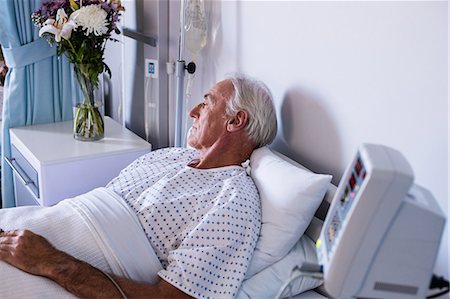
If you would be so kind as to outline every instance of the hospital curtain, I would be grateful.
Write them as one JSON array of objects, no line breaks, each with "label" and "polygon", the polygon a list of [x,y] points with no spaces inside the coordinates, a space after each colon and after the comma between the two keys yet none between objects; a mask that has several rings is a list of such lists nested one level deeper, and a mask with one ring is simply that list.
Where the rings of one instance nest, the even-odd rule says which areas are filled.
[{"label": "hospital curtain", "polygon": [[9,129],[14,127],[34,124],[55,122],[72,119],[72,102],[71,98],[72,80],[71,68],[66,58],[56,57],[56,47],[50,47],[45,39],[39,38],[38,31],[31,19],[31,14],[40,7],[44,0],[0,0],[0,40],[6,64],[9,68],[4,85],[4,96],[1,149],[2,158],[1,165],[2,208],[15,206],[12,172],[8,165],[4,162],[4,157],[9,157],[11,152]]}]

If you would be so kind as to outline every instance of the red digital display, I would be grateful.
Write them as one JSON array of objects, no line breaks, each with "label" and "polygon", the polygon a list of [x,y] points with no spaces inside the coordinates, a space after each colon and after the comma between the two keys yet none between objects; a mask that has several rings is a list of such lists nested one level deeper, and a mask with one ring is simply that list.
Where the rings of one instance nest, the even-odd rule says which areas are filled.
[{"label": "red digital display", "polygon": [[361,172],[362,168],[362,164],[359,158],[358,158],[355,165],[355,170],[357,175],[359,176]]},{"label": "red digital display", "polygon": [[356,180],[354,175],[352,172],[352,174],[349,181],[350,187],[353,192],[354,186],[355,188]]}]

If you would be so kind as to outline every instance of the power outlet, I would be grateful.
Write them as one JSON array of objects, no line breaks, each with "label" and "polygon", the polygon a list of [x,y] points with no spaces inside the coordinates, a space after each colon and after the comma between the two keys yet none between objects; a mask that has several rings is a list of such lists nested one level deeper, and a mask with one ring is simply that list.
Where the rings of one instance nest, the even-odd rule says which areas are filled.
[{"label": "power outlet", "polygon": [[145,59],[145,77],[158,78],[159,67],[158,64],[158,60],[150,59]]}]

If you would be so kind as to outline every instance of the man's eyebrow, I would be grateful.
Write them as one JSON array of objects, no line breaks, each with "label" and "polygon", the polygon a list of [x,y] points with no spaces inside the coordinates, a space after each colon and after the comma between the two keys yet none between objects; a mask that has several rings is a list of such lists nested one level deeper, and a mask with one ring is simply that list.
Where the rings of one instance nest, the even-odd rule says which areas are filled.
[{"label": "man's eyebrow", "polygon": [[208,99],[213,103],[215,102],[215,98],[214,95],[211,94],[211,93],[207,93],[203,96],[204,100]]}]

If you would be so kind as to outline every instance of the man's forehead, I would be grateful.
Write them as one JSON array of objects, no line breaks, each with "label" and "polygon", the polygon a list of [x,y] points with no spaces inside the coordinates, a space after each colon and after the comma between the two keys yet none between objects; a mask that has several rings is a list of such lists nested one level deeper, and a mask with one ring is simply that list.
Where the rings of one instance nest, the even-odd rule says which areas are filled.
[{"label": "man's forehead", "polygon": [[222,97],[226,99],[229,98],[233,91],[233,85],[230,80],[223,80],[214,85],[205,95],[205,97],[207,96],[211,98]]}]

